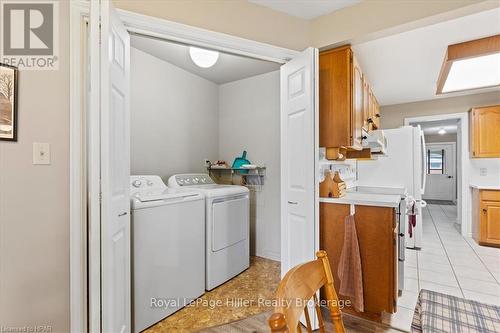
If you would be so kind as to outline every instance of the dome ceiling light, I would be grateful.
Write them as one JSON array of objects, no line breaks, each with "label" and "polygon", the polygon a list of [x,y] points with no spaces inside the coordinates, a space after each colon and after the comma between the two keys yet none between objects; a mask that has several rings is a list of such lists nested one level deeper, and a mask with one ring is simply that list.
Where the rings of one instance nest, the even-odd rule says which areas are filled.
[{"label": "dome ceiling light", "polygon": [[189,53],[192,60],[198,67],[205,68],[209,68],[213,66],[217,61],[219,57],[219,52],[200,48],[191,46],[190,48],[189,46]]}]

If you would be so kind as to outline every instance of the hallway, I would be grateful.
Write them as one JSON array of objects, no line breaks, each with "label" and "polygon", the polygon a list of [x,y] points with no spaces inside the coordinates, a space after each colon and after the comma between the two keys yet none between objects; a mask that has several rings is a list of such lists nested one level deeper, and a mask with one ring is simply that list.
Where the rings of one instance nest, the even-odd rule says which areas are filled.
[{"label": "hallway", "polygon": [[403,294],[398,300],[398,312],[393,315],[384,317],[384,322],[399,329],[408,330],[410,325],[420,289],[426,289],[493,304],[500,305],[500,249],[480,246],[473,239],[462,237],[459,231],[460,227],[457,223],[457,210],[455,205],[445,205],[429,204],[423,211],[423,245],[421,250],[415,250],[407,249],[405,265],[405,282]]},{"label": "hallway", "polygon": [[431,204],[423,211],[424,217],[423,247],[420,251],[408,250],[405,271],[406,278],[405,285],[406,294],[401,299],[402,303],[413,307],[419,289],[428,289],[494,304],[500,304],[500,249],[480,246],[473,239],[462,237],[459,231],[460,226],[456,224],[457,214],[456,206],[450,205],[437,205]]}]

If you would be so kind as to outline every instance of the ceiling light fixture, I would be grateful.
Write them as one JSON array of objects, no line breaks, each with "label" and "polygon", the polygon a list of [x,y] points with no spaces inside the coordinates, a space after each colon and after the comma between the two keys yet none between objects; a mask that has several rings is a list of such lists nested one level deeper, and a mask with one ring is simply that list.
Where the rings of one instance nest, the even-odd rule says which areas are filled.
[{"label": "ceiling light fixture", "polygon": [[500,35],[497,35],[448,46],[444,61],[438,78],[436,94],[440,94],[473,89],[491,87],[500,85]]},{"label": "ceiling light fixture", "polygon": [[219,57],[219,52],[200,48],[194,47],[190,46],[192,47],[189,47],[189,53],[192,60],[196,65],[202,68],[208,68],[214,66],[217,61]]},{"label": "ceiling light fixture", "polygon": [[443,128],[441,128],[438,132],[438,134],[443,135],[447,133],[445,129]]}]

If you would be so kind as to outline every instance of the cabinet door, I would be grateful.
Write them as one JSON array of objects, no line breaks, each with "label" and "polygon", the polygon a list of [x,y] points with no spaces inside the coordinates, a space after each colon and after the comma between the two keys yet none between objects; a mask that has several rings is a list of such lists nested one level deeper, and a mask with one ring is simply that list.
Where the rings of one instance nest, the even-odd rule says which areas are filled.
[{"label": "cabinet door", "polygon": [[374,117],[373,122],[374,120],[374,125],[377,129],[380,128],[380,106],[378,102],[375,97],[375,106]]},{"label": "cabinet door", "polygon": [[500,246],[500,202],[482,201],[481,208],[482,208],[481,225],[481,238],[482,242],[494,245]]},{"label": "cabinet door", "polygon": [[369,123],[369,116],[370,118],[369,111],[369,100],[370,102],[369,86],[368,82],[365,76],[363,76],[363,129],[367,132],[368,132],[370,128]]},{"label": "cabinet door", "polygon": [[371,87],[369,87],[369,116],[368,121],[370,125],[369,127],[370,131],[374,129],[375,108],[374,95],[371,89]]},{"label": "cabinet door", "polygon": [[334,50],[330,50],[320,53],[319,60],[319,143],[321,147],[348,147],[353,145],[353,127],[351,113],[352,103],[351,90],[352,78],[351,49],[344,47]]},{"label": "cabinet door", "polygon": [[485,157],[489,158],[494,157],[500,157],[500,136],[497,131],[500,127],[500,106],[491,106],[489,107],[478,108],[472,109],[471,139],[472,157]]},{"label": "cabinet door", "polygon": [[362,129],[364,124],[363,103],[363,82],[362,73],[358,63],[353,56],[353,81],[352,102],[353,136],[353,146],[361,148],[362,135]]}]

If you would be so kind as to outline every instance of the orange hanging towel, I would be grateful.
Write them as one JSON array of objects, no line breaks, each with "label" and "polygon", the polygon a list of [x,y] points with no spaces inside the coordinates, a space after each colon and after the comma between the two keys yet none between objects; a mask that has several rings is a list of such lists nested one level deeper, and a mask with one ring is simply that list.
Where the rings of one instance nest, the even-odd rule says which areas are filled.
[{"label": "orange hanging towel", "polygon": [[349,297],[352,301],[355,310],[359,312],[364,312],[364,307],[363,282],[361,260],[359,245],[356,229],[355,220],[353,215],[348,215],[345,219],[344,241],[338,267],[338,274],[340,281],[340,285],[339,294]]}]

